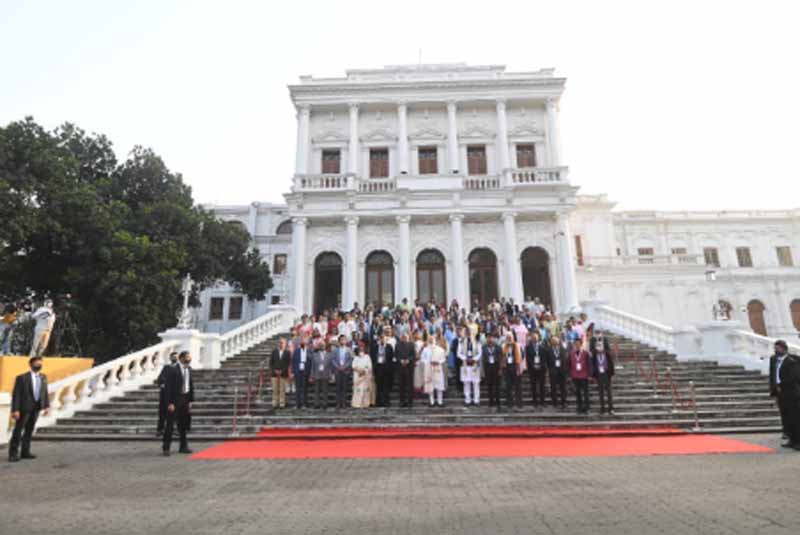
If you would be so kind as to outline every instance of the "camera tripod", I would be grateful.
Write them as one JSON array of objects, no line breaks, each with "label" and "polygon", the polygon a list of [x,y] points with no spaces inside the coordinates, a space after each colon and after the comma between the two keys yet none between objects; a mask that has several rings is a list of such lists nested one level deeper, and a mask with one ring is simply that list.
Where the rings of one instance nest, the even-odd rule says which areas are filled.
[{"label": "camera tripod", "polygon": [[73,347],[76,351],[74,354],[65,354],[62,356],[83,356],[78,336],[78,330],[76,325],[72,319],[69,310],[66,310],[61,317],[57,321],[54,330],[54,336],[53,351],[55,355],[60,355],[61,345],[64,335],[70,336]]}]

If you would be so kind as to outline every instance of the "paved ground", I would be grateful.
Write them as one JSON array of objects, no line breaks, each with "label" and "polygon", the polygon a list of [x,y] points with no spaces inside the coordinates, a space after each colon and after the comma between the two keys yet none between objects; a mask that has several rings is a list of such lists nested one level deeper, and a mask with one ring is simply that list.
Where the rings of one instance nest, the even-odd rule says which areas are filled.
[{"label": "paved ground", "polygon": [[[800,510],[796,493],[800,453],[717,455],[611,458],[560,458],[433,460],[190,461],[184,456],[160,457],[156,443],[34,443],[39,459],[15,464],[0,463],[0,533],[106,534],[110,533],[277,534],[499,534],[563,533],[598,534],[747,534],[798,533]],[[745,436],[738,438],[778,448],[777,437]]]}]

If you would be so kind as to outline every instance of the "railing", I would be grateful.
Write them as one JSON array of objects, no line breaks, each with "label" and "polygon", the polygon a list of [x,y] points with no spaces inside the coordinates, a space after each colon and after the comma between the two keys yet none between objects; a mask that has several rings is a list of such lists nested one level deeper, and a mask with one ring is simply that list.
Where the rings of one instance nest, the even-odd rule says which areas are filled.
[{"label": "railing", "polygon": [[494,176],[468,176],[463,178],[463,189],[470,190],[486,190],[499,189],[501,184],[501,178]]},{"label": "railing", "polygon": [[[739,329],[731,329],[725,333],[726,340],[730,347],[731,353],[738,355],[751,363],[748,367],[758,369],[764,373],[768,373],[769,369],[769,364],[768,357],[774,354],[774,344],[776,339],[759,335],[752,332]],[[787,343],[789,349],[789,353],[796,354],[800,354],[800,345]]]},{"label": "railing", "polygon": [[396,180],[393,176],[389,178],[368,178],[358,179],[357,184],[357,191],[360,193],[381,193],[392,192],[396,190]]},{"label": "railing", "polygon": [[672,327],[603,305],[593,305],[589,314],[590,321],[594,321],[599,328],[617,333],[639,342],[645,343],[666,351],[675,351],[675,332]]},{"label": "railing", "polygon": [[71,417],[76,411],[89,409],[95,404],[104,402],[111,398],[136,389],[143,385],[154,382],[162,368],[169,360],[169,353],[180,350],[177,340],[160,343],[97,366],[48,385],[48,391],[50,398],[50,410],[48,415],[40,418],[37,425],[43,427],[54,424],[57,419]]},{"label": "railing", "polygon": [[594,266],[616,266],[639,265],[694,265],[705,266],[704,255],[694,254],[671,254],[669,255],[632,255],[600,257],[583,257],[580,265],[588,269]]},{"label": "railing", "polygon": [[288,311],[282,310],[267,313],[239,327],[218,336],[219,350],[219,362],[223,362],[228,358],[248,349],[253,346],[281,332],[288,330],[292,320]]},{"label": "railing", "polygon": [[294,191],[339,191],[348,189],[349,183],[348,178],[353,175],[347,174],[301,174],[294,177]]},{"label": "railing", "polygon": [[511,170],[512,184],[523,184],[546,183],[567,182],[568,168],[566,167],[544,168],[536,167],[530,168],[520,168]]}]

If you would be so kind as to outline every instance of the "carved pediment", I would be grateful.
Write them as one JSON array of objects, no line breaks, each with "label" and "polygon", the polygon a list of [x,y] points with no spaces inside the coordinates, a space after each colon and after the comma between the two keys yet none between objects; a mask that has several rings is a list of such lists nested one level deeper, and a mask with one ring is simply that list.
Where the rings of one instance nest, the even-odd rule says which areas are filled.
[{"label": "carved pediment", "polygon": [[360,139],[365,142],[378,141],[396,141],[397,139],[396,135],[390,130],[386,128],[377,128],[368,132],[363,136]]},{"label": "carved pediment", "polygon": [[496,134],[495,132],[482,125],[475,124],[471,124],[459,133],[459,137],[468,139],[471,138],[495,138]]},{"label": "carved pediment", "polygon": [[544,132],[531,122],[532,123],[525,123],[518,125],[512,129],[508,133],[509,137],[522,137],[539,136],[543,136]]},{"label": "carved pediment", "polygon": [[441,140],[445,138],[445,134],[435,128],[430,127],[426,127],[418,130],[410,134],[409,138],[416,140]]},{"label": "carved pediment", "polygon": [[345,142],[349,139],[348,135],[340,131],[336,130],[327,130],[312,138],[312,142],[316,143],[327,142]]}]

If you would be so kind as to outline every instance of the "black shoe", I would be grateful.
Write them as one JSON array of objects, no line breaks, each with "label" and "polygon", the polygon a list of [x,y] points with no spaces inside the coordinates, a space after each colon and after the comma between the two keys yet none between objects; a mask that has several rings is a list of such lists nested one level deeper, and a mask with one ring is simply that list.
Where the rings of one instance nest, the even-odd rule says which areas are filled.
[{"label": "black shoe", "polygon": [[36,455],[34,455],[30,453],[24,453],[19,457],[22,459],[36,459]]},{"label": "black shoe", "polygon": [[193,452],[192,450],[187,447],[185,448],[183,448],[179,449],[178,453],[183,454],[192,454]]},{"label": "black shoe", "polygon": [[156,437],[162,437],[164,433],[162,430],[158,430],[157,432],[156,430]]},{"label": "black shoe", "polygon": [[162,455],[166,457],[169,457],[171,454],[169,450],[163,450]]},{"label": "black shoe", "polygon": [[786,448],[793,449],[799,446],[792,442],[787,442],[780,445],[784,448]]},{"label": "black shoe", "polygon": [[10,455],[9,458],[9,462],[17,462],[20,460],[18,456],[16,455]]}]

